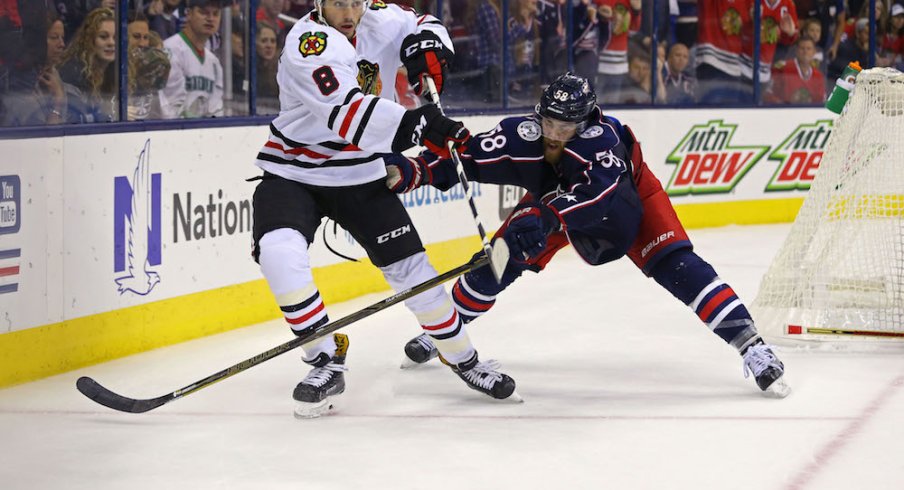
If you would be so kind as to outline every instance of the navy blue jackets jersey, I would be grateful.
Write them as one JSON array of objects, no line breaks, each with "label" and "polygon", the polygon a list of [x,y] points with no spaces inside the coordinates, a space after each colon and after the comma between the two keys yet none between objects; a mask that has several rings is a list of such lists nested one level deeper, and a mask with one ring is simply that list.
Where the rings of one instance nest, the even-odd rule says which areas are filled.
[{"label": "navy blue jackets jersey", "polygon": [[[635,240],[642,213],[642,207],[632,179],[630,153],[621,124],[614,118],[606,117],[596,108],[586,129],[565,145],[560,161],[554,165],[545,161],[540,124],[534,118],[522,116],[506,118],[493,130],[474,136],[462,154],[462,161],[468,179],[483,183],[516,185],[522,187],[555,212],[571,242],[582,257],[592,264],[604,263],[622,256]],[[459,182],[452,160],[438,161],[436,155],[425,153],[424,157],[431,171],[432,185],[444,191]]]}]

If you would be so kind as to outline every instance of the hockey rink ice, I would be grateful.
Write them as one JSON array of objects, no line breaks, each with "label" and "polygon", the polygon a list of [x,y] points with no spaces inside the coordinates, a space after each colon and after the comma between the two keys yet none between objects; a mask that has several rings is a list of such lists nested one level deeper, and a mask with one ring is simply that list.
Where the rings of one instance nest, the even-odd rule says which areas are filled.
[{"label": "hockey rink ice", "polygon": [[[61,489],[475,489],[904,489],[904,351],[857,353],[779,347],[793,393],[784,400],[762,398],[752,379],[743,379],[741,357],[712,333],[686,308],[626,260],[600,267],[588,267],[568,248],[540,275],[530,274],[501,295],[494,310],[468,327],[482,359],[496,358],[517,382],[524,404],[497,402],[468,389],[449,369],[435,362],[412,370],[399,370],[403,343],[420,332],[413,317],[401,304],[344,329],[350,336],[346,392],[330,415],[313,421],[293,419],[291,391],[308,370],[295,350],[146,414],[123,414],[95,404],[75,391],[75,379],[85,374],[127,397],[146,398],[161,396],[292,338],[281,319],[0,390],[0,487],[4,490]],[[689,230],[698,251],[749,305],[753,301],[760,279],[791,225],[772,225]],[[385,291],[329,307],[333,320],[388,296]]]}]

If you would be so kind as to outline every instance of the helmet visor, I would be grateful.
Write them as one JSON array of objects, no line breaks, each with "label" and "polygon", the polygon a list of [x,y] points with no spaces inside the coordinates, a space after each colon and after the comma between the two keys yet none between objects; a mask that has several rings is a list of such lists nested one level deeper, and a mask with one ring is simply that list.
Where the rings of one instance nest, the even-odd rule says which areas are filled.
[{"label": "helmet visor", "polygon": [[361,0],[321,0],[320,3],[322,9],[337,10],[350,10],[357,14],[363,15],[368,6],[368,2]]},{"label": "helmet visor", "polygon": [[579,123],[575,122],[562,121],[548,117],[541,117],[542,135],[546,138],[552,140],[566,142],[572,140],[577,134]]}]

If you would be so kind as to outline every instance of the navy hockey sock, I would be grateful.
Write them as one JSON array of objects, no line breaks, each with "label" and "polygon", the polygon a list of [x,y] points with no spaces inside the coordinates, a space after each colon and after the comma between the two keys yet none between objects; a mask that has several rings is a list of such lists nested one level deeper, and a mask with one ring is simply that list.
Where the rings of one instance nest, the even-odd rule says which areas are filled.
[{"label": "navy hockey sock", "polygon": [[[496,296],[517,279],[529,265],[509,260],[503,275],[501,283],[497,283],[490,266],[483,266],[469,272],[460,278],[453,287],[452,292],[453,301],[463,323],[468,323],[487,312],[495,303]],[[482,252],[474,256],[482,255]]]},{"label": "navy hockey sock", "polygon": [[715,334],[740,351],[759,337],[749,312],[730,286],[719,278],[712,266],[706,262],[691,250],[686,248],[674,251],[662,259],[651,271],[651,276],[670,293],[692,309],[695,313]]}]

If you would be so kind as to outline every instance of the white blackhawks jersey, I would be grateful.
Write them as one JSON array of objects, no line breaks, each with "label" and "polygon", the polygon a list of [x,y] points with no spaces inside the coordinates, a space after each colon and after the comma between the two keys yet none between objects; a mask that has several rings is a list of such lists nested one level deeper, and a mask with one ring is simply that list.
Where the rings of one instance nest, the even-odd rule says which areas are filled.
[{"label": "white blackhawks jersey", "polygon": [[171,68],[167,84],[159,93],[161,117],[166,119],[223,116],[223,97],[224,73],[220,61],[210,49],[205,49],[203,53],[197,53],[181,31],[166,39],[163,45],[170,58]]},{"label": "white blackhawks jersey", "polygon": [[280,114],[271,122],[269,139],[257,156],[255,164],[266,171],[284,178],[313,185],[330,187],[356,185],[378,180],[386,176],[382,154],[391,152],[391,146],[405,109],[395,101],[395,78],[401,64],[399,52],[405,36],[426,30],[434,31],[450,50],[452,45],[446,30],[437,19],[429,15],[420,15],[392,4],[375,1],[362,17],[352,43],[342,33],[319,21],[315,10],[294,25],[287,35],[277,74],[280,96]]}]

